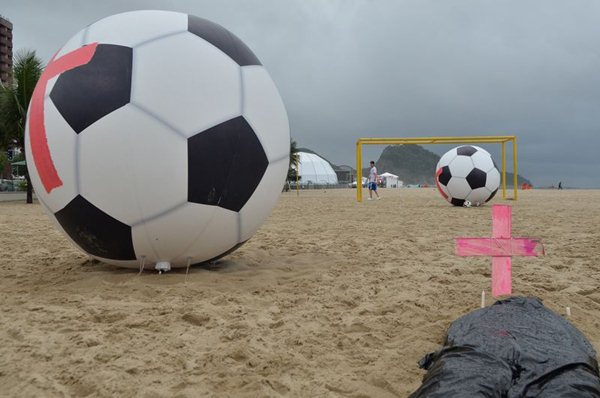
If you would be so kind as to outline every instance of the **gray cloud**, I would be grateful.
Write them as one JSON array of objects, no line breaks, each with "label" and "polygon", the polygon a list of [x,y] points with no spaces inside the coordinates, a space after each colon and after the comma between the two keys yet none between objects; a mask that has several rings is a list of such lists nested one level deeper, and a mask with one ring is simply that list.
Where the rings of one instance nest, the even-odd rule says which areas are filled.
[{"label": "gray cloud", "polygon": [[[300,145],[312,148],[336,163],[354,164],[354,141],[361,136],[401,137],[408,136],[500,134],[518,136],[520,172],[540,186],[555,184],[561,179],[566,186],[600,187],[598,150],[600,143],[600,4],[594,0],[555,1],[489,0],[471,1],[413,0],[343,1],[339,0],[155,1],[38,1],[10,0],[1,10],[15,25],[15,48],[32,47],[46,60],[73,34],[85,26],[108,15],[134,9],[168,9],[191,13],[218,22],[238,35],[251,47],[271,73],[279,88],[288,110],[293,135]],[[383,148],[368,148],[364,157],[376,159]],[[499,163],[498,148],[487,146]],[[430,145],[430,150],[440,153],[445,149]]]}]

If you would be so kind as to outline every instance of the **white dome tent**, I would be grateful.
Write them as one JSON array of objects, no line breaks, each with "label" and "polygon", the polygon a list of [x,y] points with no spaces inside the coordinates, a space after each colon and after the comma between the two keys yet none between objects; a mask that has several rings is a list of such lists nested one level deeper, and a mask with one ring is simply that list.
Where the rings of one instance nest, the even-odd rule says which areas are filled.
[{"label": "white dome tent", "polygon": [[327,161],[315,154],[304,152],[298,152],[300,158],[299,167],[300,185],[305,187],[309,185],[338,185],[338,180],[337,175],[331,166]]}]

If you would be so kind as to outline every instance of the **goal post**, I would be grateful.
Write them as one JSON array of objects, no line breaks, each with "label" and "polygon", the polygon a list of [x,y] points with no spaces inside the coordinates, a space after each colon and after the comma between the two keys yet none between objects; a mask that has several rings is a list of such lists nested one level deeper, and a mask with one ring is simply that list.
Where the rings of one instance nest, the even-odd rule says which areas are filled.
[{"label": "goal post", "polygon": [[507,200],[506,193],[506,143],[512,142],[513,154],[513,185],[514,191],[512,199],[516,201],[518,197],[517,174],[517,149],[516,136],[466,136],[462,137],[428,137],[406,138],[359,138],[356,143],[356,165],[357,199],[358,203],[362,201],[362,145],[401,145],[414,144],[418,145],[439,144],[501,144],[502,169],[501,172],[502,198]]}]

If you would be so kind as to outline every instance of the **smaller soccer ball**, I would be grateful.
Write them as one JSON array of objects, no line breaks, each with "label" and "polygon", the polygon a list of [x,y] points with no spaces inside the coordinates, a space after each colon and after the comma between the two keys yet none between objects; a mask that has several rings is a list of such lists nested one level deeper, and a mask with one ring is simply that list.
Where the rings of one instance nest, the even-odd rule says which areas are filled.
[{"label": "smaller soccer ball", "polygon": [[480,147],[469,145],[454,148],[444,154],[440,159],[436,167],[436,182],[439,192],[447,201],[456,206],[477,207],[489,201],[495,196],[500,184],[500,174],[496,167],[490,154]]}]

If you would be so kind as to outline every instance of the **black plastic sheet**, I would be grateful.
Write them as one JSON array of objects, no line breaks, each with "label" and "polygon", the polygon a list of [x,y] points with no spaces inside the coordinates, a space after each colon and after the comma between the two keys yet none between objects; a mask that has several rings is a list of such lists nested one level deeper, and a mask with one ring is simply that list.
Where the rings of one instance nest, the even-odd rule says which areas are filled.
[{"label": "black plastic sheet", "polygon": [[487,397],[509,398],[542,397],[571,397],[575,398],[600,397],[600,380],[596,352],[581,332],[565,319],[548,309],[536,298],[514,297],[495,302],[492,306],[472,312],[454,321],[449,328],[444,346],[440,350],[426,355],[419,363],[420,367],[428,370],[419,389],[412,394],[410,398]]}]

